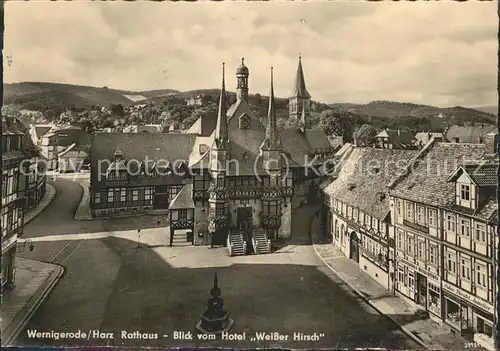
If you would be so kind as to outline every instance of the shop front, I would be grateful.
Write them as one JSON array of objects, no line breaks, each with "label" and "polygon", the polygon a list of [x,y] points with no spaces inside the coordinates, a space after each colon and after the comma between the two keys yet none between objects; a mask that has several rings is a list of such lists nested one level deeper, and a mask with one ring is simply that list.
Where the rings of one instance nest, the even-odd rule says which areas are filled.
[{"label": "shop front", "polygon": [[430,315],[435,317],[435,319],[441,319],[441,280],[439,276],[428,271],[423,268],[403,259],[398,259],[397,266],[398,264],[397,275],[398,281],[397,290],[407,298],[411,300],[423,309],[431,313]]},{"label": "shop front", "polygon": [[463,336],[480,344],[489,350],[493,345],[493,324],[494,308],[492,304],[468,293],[444,281],[443,286],[444,316],[444,321],[454,329],[460,332]]}]

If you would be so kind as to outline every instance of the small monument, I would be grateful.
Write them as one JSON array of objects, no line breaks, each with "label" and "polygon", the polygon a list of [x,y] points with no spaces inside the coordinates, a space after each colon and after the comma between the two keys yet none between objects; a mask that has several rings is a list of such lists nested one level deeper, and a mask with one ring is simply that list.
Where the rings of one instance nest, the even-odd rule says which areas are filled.
[{"label": "small monument", "polygon": [[229,331],[235,322],[229,317],[229,313],[223,308],[223,300],[221,297],[221,290],[218,286],[217,270],[215,271],[214,278],[214,285],[210,292],[210,297],[207,302],[207,309],[203,314],[200,321],[196,325],[197,330],[205,334],[220,334]]}]

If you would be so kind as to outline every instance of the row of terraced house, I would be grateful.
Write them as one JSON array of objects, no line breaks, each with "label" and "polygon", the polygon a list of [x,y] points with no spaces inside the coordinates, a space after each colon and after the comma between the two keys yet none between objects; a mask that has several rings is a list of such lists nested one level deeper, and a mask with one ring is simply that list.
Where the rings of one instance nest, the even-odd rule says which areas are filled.
[{"label": "row of terraced house", "polygon": [[434,136],[421,150],[361,148],[350,146],[333,176],[321,185],[324,202],[322,218],[326,235],[331,235],[333,244],[390,292],[426,311],[430,318],[439,323],[448,325],[451,330],[493,350],[495,282],[494,260],[497,234],[498,208],[496,197],[498,177],[498,133],[489,133],[482,144],[451,143]]}]

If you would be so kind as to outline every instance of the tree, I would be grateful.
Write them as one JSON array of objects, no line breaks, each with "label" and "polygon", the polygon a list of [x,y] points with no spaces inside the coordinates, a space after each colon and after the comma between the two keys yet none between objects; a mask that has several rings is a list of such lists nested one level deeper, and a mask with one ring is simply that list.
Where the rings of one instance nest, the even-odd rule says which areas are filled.
[{"label": "tree", "polygon": [[95,129],[95,127],[93,123],[91,121],[87,120],[82,123],[82,129],[87,132],[89,133],[93,133]]},{"label": "tree", "polygon": [[277,122],[278,128],[283,129],[299,129],[300,127],[299,121],[295,119],[285,118],[279,118]]},{"label": "tree", "polygon": [[119,104],[112,104],[110,108],[112,114],[118,117],[124,117],[125,113],[123,105]]},{"label": "tree", "polygon": [[376,132],[375,128],[368,124],[364,124],[354,133],[353,138],[354,142],[355,140],[356,145],[366,147],[366,146],[370,146],[374,141],[376,134],[377,136],[377,130]]},{"label": "tree", "polygon": [[318,129],[325,131],[327,135],[332,136],[330,135],[342,136],[344,142],[353,142],[353,134],[356,124],[359,124],[361,120],[361,117],[351,112],[339,111],[329,109],[322,112],[319,120]]}]

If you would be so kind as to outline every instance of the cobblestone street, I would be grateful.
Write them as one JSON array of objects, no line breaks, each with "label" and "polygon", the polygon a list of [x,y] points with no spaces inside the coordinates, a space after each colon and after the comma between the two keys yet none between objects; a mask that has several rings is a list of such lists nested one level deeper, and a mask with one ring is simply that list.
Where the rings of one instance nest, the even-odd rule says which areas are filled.
[{"label": "cobblestone street", "polygon": [[[420,346],[399,330],[398,326],[381,315],[351,291],[318,257],[311,246],[309,234],[311,218],[316,211],[314,207],[299,208],[293,216],[293,233],[289,245],[272,254],[234,257],[228,257],[224,249],[186,246],[166,247],[168,229],[156,225],[156,217],[143,217],[140,223],[130,218],[96,221],[76,221],[72,219],[79,202],[82,190],[78,184],[62,179],[55,182],[57,194],[51,205],[25,228],[25,239],[30,238],[35,244],[35,251],[21,253],[23,257],[58,263],[65,267],[65,274],[44,304],[40,307],[19,337],[15,344],[26,346],[42,345],[49,346],[107,345],[112,346],[214,346],[213,342],[203,341],[173,340],[172,331],[194,331],[194,327],[206,307],[206,300],[212,284],[214,271],[217,270],[226,308],[235,322],[232,333],[276,332],[292,336],[294,332],[325,334],[319,341],[226,341],[227,347],[261,347],[316,348],[320,347],[414,349]],[[115,333],[115,339],[67,340],[29,338],[27,330],[69,332],[96,330]],[[128,332],[159,333],[159,340],[126,340],[119,338],[122,330]],[[137,225],[142,225],[141,242],[138,246]]]}]

